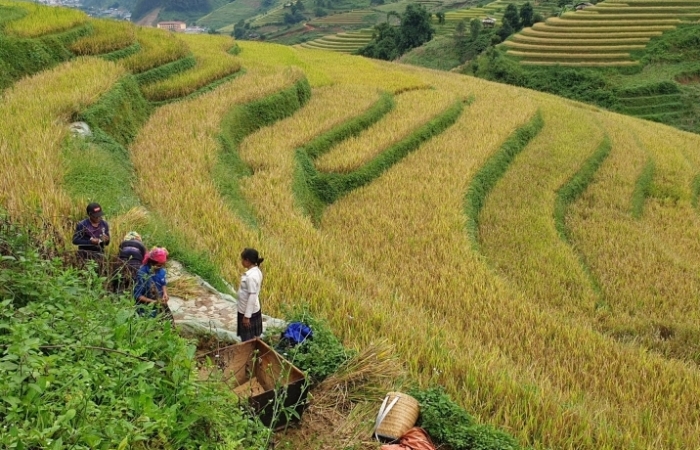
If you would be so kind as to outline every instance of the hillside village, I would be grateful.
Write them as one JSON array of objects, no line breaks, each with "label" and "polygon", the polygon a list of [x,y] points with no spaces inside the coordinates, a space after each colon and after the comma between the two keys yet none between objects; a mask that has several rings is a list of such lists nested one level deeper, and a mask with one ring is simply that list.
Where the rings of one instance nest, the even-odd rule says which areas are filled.
[{"label": "hillside village", "polygon": [[[699,0],[608,0],[594,4],[401,2],[368,4],[268,5],[264,13],[239,0],[178,18],[167,5],[146,5],[154,26],[91,16],[81,9],[10,0],[0,2],[0,310],[0,448],[146,448],[336,449],[445,448],[455,450],[698,448],[700,237],[700,129]],[[93,4],[103,11],[137,11],[136,5]],[[286,14],[304,16],[300,23],[284,24]],[[186,33],[193,26],[213,32]]]}]

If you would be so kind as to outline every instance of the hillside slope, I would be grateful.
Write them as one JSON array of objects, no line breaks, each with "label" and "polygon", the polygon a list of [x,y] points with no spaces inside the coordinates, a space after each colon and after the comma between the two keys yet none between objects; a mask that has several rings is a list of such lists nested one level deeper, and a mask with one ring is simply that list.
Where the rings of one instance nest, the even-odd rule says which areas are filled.
[{"label": "hillside slope", "polygon": [[[239,255],[243,247],[257,247],[265,258],[264,310],[273,316],[290,304],[307,303],[315,314],[329,320],[346,342],[360,347],[380,338],[389,339],[420,384],[441,384],[480,420],[494,424],[538,449],[699,448],[699,360],[700,224],[697,208],[700,181],[700,136],[541,93],[469,77],[334,53],[241,41],[231,56],[229,38],[201,36],[211,44],[138,32],[122,43],[132,53],[53,60],[14,76],[0,99],[0,203],[16,222],[50,223],[68,237],[87,200],[100,200],[116,236],[137,228],[151,244],[166,245],[191,268],[219,286],[240,276]],[[70,138],[67,125],[78,116],[94,126],[92,139]],[[11,29],[20,31],[34,23],[24,17]]]}]

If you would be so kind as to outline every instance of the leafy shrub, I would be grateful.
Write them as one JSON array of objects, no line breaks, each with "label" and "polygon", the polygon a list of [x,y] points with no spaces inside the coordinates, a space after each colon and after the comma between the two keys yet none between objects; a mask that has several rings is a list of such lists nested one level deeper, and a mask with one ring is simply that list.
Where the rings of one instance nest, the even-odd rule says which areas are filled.
[{"label": "leafy shrub", "polygon": [[473,418],[447,395],[442,387],[434,387],[424,390],[414,389],[409,393],[420,403],[420,416],[418,425],[424,428],[436,443],[447,446],[453,450],[515,450],[521,448],[513,437],[488,425],[476,424]]},{"label": "leafy shrub", "polygon": [[41,258],[25,231],[13,226],[0,216],[0,399],[0,448],[64,448],[85,449],[108,448],[232,448],[240,444],[257,445],[258,427],[241,413],[232,394],[213,385],[199,384],[195,378],[193,356],[195,349],[176,334],[168,322],[145,319],[135,316],[131,299],[110,297],[102,288],[103,281],[92,269],[82,270],[63,267],[60,261]]},{"label": "leafy shrub", "polygon": [[318,383],[332,374],[344,363],[352,357],[352,352],[346,350],[340,341],[333,333],[326,322],[312,316],[306,307],[301,307],[288,314],[288,321],[292,322],[296,321],[306,323],[313,330],[313,338],[305,341],[301,344],[286,350],[284,356],[298,368],[303,371],[311,378],[312,382]]},{"label": "leafy shrub", "polygon": [[640,85],[629,86],[618,90],[618,94],[622,97],[646,96],[659,95],[664,95],[677,93],[681,92],[676,82],[665,80],[661,81],[648,83]]},{"label": "leafy shrub", "polygon": [[92,27],[87,24],[61,33],[35,38],[23,38],[0,35],[0,90],[4,89],[23,76],[31,75],[40,71],[48,69],[57,64],[68,60],[73,57],[67,46],[75,40],[90,33]]}]

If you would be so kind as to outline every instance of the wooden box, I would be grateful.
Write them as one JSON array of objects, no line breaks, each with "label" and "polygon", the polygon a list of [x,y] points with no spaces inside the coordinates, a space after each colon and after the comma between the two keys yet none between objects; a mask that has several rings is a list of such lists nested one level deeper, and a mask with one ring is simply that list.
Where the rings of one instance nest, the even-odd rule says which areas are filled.
[{"label": "wooden box", "polygon": [[[308,384],[303,373],[261,340],[257,338],[252,340],[222,348],[218,351],[217,366],[223,373],[223,378],[239,398],[246,399],[263,424],[273,427],[285,426],[288,422],[299,421],[306,406],[307,389]],[[209,378],[212,372],[200,372],[200,378]]]}]

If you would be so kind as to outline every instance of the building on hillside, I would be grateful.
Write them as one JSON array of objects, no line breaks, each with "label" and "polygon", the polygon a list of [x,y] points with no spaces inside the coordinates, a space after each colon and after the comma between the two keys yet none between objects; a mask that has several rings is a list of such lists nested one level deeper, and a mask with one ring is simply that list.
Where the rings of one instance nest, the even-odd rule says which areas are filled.
[{"label": "building on hillside", "polygon": [[157,23],[157,28],[175,32],[184,32],[186,28],[186,23],[178,21],[166,21]]},{"label": "building on hillside", "polygon": [[575,3],[575,10],[579,11],[589,7],[594,6],[592,3],[585,2]]},{"label": "building on hillside", "polygon": [[496,19],[492,17],[487,17],[483,19],[482,20],[482,26],[485,28],[490,28],[494,27],[496,23]]}]

